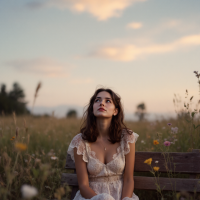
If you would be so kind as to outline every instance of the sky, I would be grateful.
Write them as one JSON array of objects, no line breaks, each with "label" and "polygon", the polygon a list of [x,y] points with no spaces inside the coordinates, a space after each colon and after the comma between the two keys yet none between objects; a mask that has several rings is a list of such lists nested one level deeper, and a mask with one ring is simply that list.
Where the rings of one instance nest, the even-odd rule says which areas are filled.
[{"label": "sky", "polygon": [[[60,106],[69,106],[81,109],[86,105],[96,89],[102,86],[111,88],[121,96],[126,116],[133,119],[137,104],[144,102],[149,113],[168,115],[176,113],[173,103],[174,94],[179,94],[182,100],[182,104],[186,101],[185,96],[186,88],[189,92],[189,96],[194,96],[193,107],[200,97],[197,79],[193,71],[200,69],[200,0],[175,0],[171,1],[165,0],[54,0],[0,0],[0,84],[6,84],[8,92],[12,87],[13,82],[18,82],[24,90],[29,108],[33,103],[33,98],[37,84],[41,81],[42,85],[35,103],[37,111],[45,107],[53,110]],[[59,111],[54,110],[56,116],[60,115]]]}]

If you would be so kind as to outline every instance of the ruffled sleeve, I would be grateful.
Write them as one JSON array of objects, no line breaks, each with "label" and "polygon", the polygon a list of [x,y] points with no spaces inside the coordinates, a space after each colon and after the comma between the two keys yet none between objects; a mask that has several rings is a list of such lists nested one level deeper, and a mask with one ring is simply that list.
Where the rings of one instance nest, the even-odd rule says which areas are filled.
[{"label": "ruffled sleeve", "polygon": [[139,136],[138,134],[131,131],[132,132],[131,135],[126,132],[124,135],[123,139],[124,143],[124,155],[128,154],[130,152],[130,148],[129,143],[135,143],[137,140]]},{"label": "ruffled sleeve", "polygon": [[76,146],[77,150],[77,154],[79,155],[82,155],[83,156],[83,160],[86,162],[88,162],[88,156],[86,150],[86,145],[83,139],[82,138],[81,133],[80,133],[74,137],[71,142],[68,148],[67,153],[70,154],[71,157],[74,162],[75,162],[74,155],[74,149]]}]

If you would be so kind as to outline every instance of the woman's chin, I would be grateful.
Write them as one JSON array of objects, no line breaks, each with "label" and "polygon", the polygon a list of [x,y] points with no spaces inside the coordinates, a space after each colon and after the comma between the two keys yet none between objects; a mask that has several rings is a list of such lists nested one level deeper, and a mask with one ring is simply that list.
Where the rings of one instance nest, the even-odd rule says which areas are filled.
[{"label": "woman's chin", "polygon": [[107,114],[101,113],[103,114],[99,114],[95,115],[97,119],[98,118],[111,118],[113,116],[108,116]]}]

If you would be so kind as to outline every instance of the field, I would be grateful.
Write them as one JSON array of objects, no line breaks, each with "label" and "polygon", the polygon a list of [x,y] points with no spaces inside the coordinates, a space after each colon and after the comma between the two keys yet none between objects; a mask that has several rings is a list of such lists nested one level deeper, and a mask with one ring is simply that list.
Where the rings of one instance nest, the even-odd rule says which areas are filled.
[{"label": "field", "polygon": [[[70,191],[69,187],[61,188],[60,181],[61,173],[66,171],[64,168],[68,146],[71,140],[79,131],[81,123],[81,119],[73,119],[67,118],[59,119],[52,117],[14,116],[7,116],[1,115],[0,118],[0,199],[5,200],[10,199],[15,200],[29,197],[23,192],[21,187],[26,184],[34,186],[38,191],[37,196],[33,199],[67,199],[67,195]],[[146,121],[140,122],[135,122],[127,121],[126,125],[135,132],[139,134],[139,138],[136,144],[136,151],[152,151],[175,152],[185,152],[190,151],[193,149],[200,149],[200,130],[197,126],[199,123],[199,117],[194,117],[199,114],[189,109],[189,103],[187,108],[183,106],[182,110],[177,111],[177,119],[165,120],[150,122]],[[143,199],[149,199],[150,195],[155,198],[160,196],[153,192],[135,191],[138,196]],[[165,146],[163,141],[170,141],[171,146]]]}]

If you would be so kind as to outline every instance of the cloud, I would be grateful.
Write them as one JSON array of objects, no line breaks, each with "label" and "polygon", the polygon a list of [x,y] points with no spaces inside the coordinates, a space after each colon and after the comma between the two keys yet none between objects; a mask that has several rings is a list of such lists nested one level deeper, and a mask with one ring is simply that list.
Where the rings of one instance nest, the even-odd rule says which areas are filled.
[{"label": "cloud", "polygon": [[200,45],[200,35],[190,35],[181,38],[173,42],[166,44],[155,44],[141,45],[143,46],[131,44],[119,45],[106,45],[95,50],[89,55],[93,56],[108,59],[118,61],[122,61],[126,62],[138,59],[144,56],[154,54],[158,54],[171,52],[186,48],[187,47]]},{"label": "cloud", "polygon": [[50,0],[43,2],[44,3],[33,1],[35,2],[28,3],[27,6],[32,9],[36,9],[44,7],[55,7],[62,10],[69,9],[72,11],[79,12],[77,13],[85,12],[89,13],[95,17],[99,20],[107,20],[108,18],[121,16],[123,10],[127,8],[129,6],[137,2],[142,2],[147,0]]},{"label": "cloud", "polygon": [[75,78],[77,79],[72,79],[70,82],[70,83],[75,84],[89,84],[93,82],[94,80],[90,78]]},{"label": "cloud", "polygon": [[26,60],[25,59],[9,61],[5,63],[6,65],[14,68],[18,71],[35,74],[43,75],[49,77],[67,77],[69,74],[69,69],[72,67],[68,65],[70,64],[62,63],[61,63],[50,58],[38,58],[34,59]]},{"label": "cloud", "polygon": [[142,23],[138,22],[134,22],[127,24],[126,28],[131,29],[139,29],[143,26]]}]

